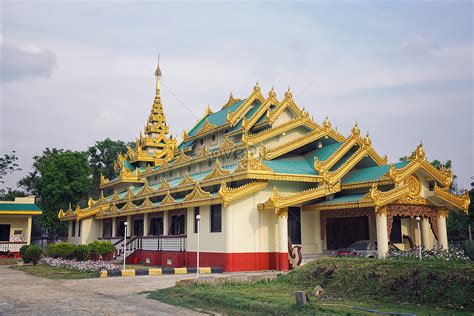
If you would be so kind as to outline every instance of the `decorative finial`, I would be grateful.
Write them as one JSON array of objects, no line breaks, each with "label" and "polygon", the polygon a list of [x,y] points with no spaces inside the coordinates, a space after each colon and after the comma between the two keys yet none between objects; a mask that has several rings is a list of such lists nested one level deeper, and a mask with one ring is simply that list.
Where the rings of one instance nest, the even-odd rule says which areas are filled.
[{"label": "decorative finial", "polygon": [[157,67],[155,72],[155,76],[157,77],[161,77],[162,75],[159,64],[160,60],[160,54],[158,54]]}]

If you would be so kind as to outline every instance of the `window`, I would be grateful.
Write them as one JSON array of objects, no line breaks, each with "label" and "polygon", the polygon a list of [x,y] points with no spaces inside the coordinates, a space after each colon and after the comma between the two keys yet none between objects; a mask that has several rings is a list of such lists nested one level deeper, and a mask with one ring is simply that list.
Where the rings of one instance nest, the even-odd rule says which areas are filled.
[{"label": "window", "polygon": [[288,234],[292,244],[301,244],[301,212],[299,207],[289,207],[288,210]]},{"label": "window", "polygon": [[200,214],[200,209],[199,207],[195,207],[194,210],[194,233],[197,233],[198,231],[198,222],[196,218],[196,216]]},{"label": "window", "polygon": [[154,181],[156,182],[158,177],[157,176],[156,174],[154,177]]},{"label": "window", "polygon": [[213,134],[211,137],[212,141],[214,142],[216,140],[216,136]]},{"label": "window", "polygon": [[201,147],[204,143],[204,140],[205,139],[201,138],[199,144],[200,142]]},{"label": "window", "polygon": [[76,235],[76,221],[72,220],[74,221],[71,221],[72,229],[72,235],[70,236],[75,237]]},{"label": "window", "polygon": [[78,232],[77,236],[80,237],[81,235],[81,231],[82,221],[78,221]]},{"label": "window", "polygon": [[150,234],[154,236],[164,235],[163,234],[163,218],[161,217],[157,217],[159,218],[152,218],[150,222]]},{"label": "window", "polygon": [[133,235],[136,236],[143,236],[144,230],[143,232],[144,227],[144,223],[143,219],[138,219],[140,220],[134,220],[133,223]]},{"label": "window", "polygon": [[187,169],[188,172],[191,172],[192,170],[192,168],[190,164]]},{"label": "window", "polygon": [[169,177],[172,177],[173,176],[173,172],[171,170],[169,173]]},{"label": "window", "polygon": [[208,167],[211,167],[212,165],[212,160],[208,160]]},{"label": "window", "polygon": [[185,234],[185,218],[184,214],[179,214],[181,215],[175,215],[171,216],[170,235],[181,235]]},{"label": "window", "polygon": [[399,217],[393,217],[392,229],[390,235],[390,241],[393,243],[402,243],[401,223],[401,218]]},{"label": "window", "polygon": [[221,204],[217,204],[215,205],[211,205],[211,232],[222,232],[222,211]]},{"label": "window", "polygon": [[0,227],[0,241],[4,241],[8,242],[9,241],[10,233],[10,225],[8,224],[1,224]]}]

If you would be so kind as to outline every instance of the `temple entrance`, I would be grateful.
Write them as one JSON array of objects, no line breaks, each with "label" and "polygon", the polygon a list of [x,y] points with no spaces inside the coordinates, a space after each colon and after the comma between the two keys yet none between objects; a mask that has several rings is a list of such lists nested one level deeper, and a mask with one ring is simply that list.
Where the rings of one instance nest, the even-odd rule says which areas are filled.
[{"label": "temple entrance", "polygon": [[357,217],[331,218],[327,219],[326,229],[327,233],[327,250],[335,250],[346,247],[350,245],[354,242],[360,240],[369,240],[369,233],[368,216],[359,216]]}]

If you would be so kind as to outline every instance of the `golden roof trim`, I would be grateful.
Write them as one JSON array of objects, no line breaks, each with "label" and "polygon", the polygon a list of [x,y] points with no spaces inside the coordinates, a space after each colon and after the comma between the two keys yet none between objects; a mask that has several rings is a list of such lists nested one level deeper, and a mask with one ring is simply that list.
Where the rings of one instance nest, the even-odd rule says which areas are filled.
[{"label": "golden roof trim", "polygon": [[256,100],[258,100],[263,103],[265,99],[261,93],[261,90],[257,83],[253,88],[253,90],[250,96],[233,112],[228,112],[227,118],[227,122],[228,122],[230,126],[234,126],[241,118],[242,116],[250,105]]},{"label": "golden roof trim", "polygon": [[223,109],[227,108],[232,105],[242,100],[238,98],[234,98],[232,91],[229,96],[229,98],[227,102],[223,105],[221,109]]},{"label": "golden roof trim", "polygon": [[221,186],[218,193],[222,198],[225,207],[227,207],[231,202],[249,194],[259,191],[263,189],[267,186],[268,182],[263,182],[257,181],[251,182],[235,188],[228,187],[225,181],[222,181]]},{"label": "golden roof trim", "polygon": [[165,206],[163,205],[171,204],[176,202],[174,198],[171,196],[169,190],[163,199],[160,203],[160,206]]},{"label": "golden roof trim", "polygon": [[203,180],[208,180],[213,179],[220,178],[227,175],[231,174],[231,171],[223,169],[220,164],[219,160],[217,158],[215,164],[214,168],[211,173],[210,173],[203,178]]},{"label": "golden roof trim", "polygon": [[462,210],[468,215],[468,211],[470,203],[471,203],[469,194],[467,190],[464,191],[461,196],[451,193],[448,188],[441,188],[435,183],[434,191],[436,196]]},{"label": "golden roof trim", "polygon": [[451,170],[443,169],[439,170],[426,160],[426,156],[421,143],[417,147],[413,156],[410,158],[411,160],[407,165],[397,170],[392,163],[388,174],[392,178],[395,183],[399,183],[407,177],[415,172],[421,168],[431,175],[432,177],[445,187],[449,187],[453,181],[452,176]]},{"label": "golden roof trim", "polygon": [[187,171],[181,182],[179,182],[178,186],[183,186],[189,184],[194,184],[195,182],[189,175]]},{"label": "golden roof trim", "polygon": [[195,186],[192,192],[188,194],[185,196],[183,201],[187,202],[188,201],[197,200],[202,199],[211,198],[211,193],[203,190],[200,185],[199,182],[196,182]]}]

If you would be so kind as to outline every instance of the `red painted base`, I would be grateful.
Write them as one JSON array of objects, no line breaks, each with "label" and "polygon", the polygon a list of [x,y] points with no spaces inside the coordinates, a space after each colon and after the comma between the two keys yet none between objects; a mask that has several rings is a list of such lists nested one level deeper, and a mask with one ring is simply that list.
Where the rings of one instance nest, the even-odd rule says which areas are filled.
[{"label": "red painted base", "polygon": [[[277,253],[273,252],[267,253],[263,252],[253,253],[222,253],[200,252],[200,266],[204,267],[222,267],[226,272],[247,271],[270,270],[280,270],[285,271],[289,269],[288,257],[288,253]],[[144,265],[171,267],[196,267],[197,256],[197,252],[165,252],[138,250],[127,257],[127,263],[132,264],[136,258]]]},{"label": "red painted base", "polygon": [[20,252],[13,252],[9,254],[11,255],[10,256],[4,255],[0,255],[0,259],[11,258],[21,258],[21,256]]}]

